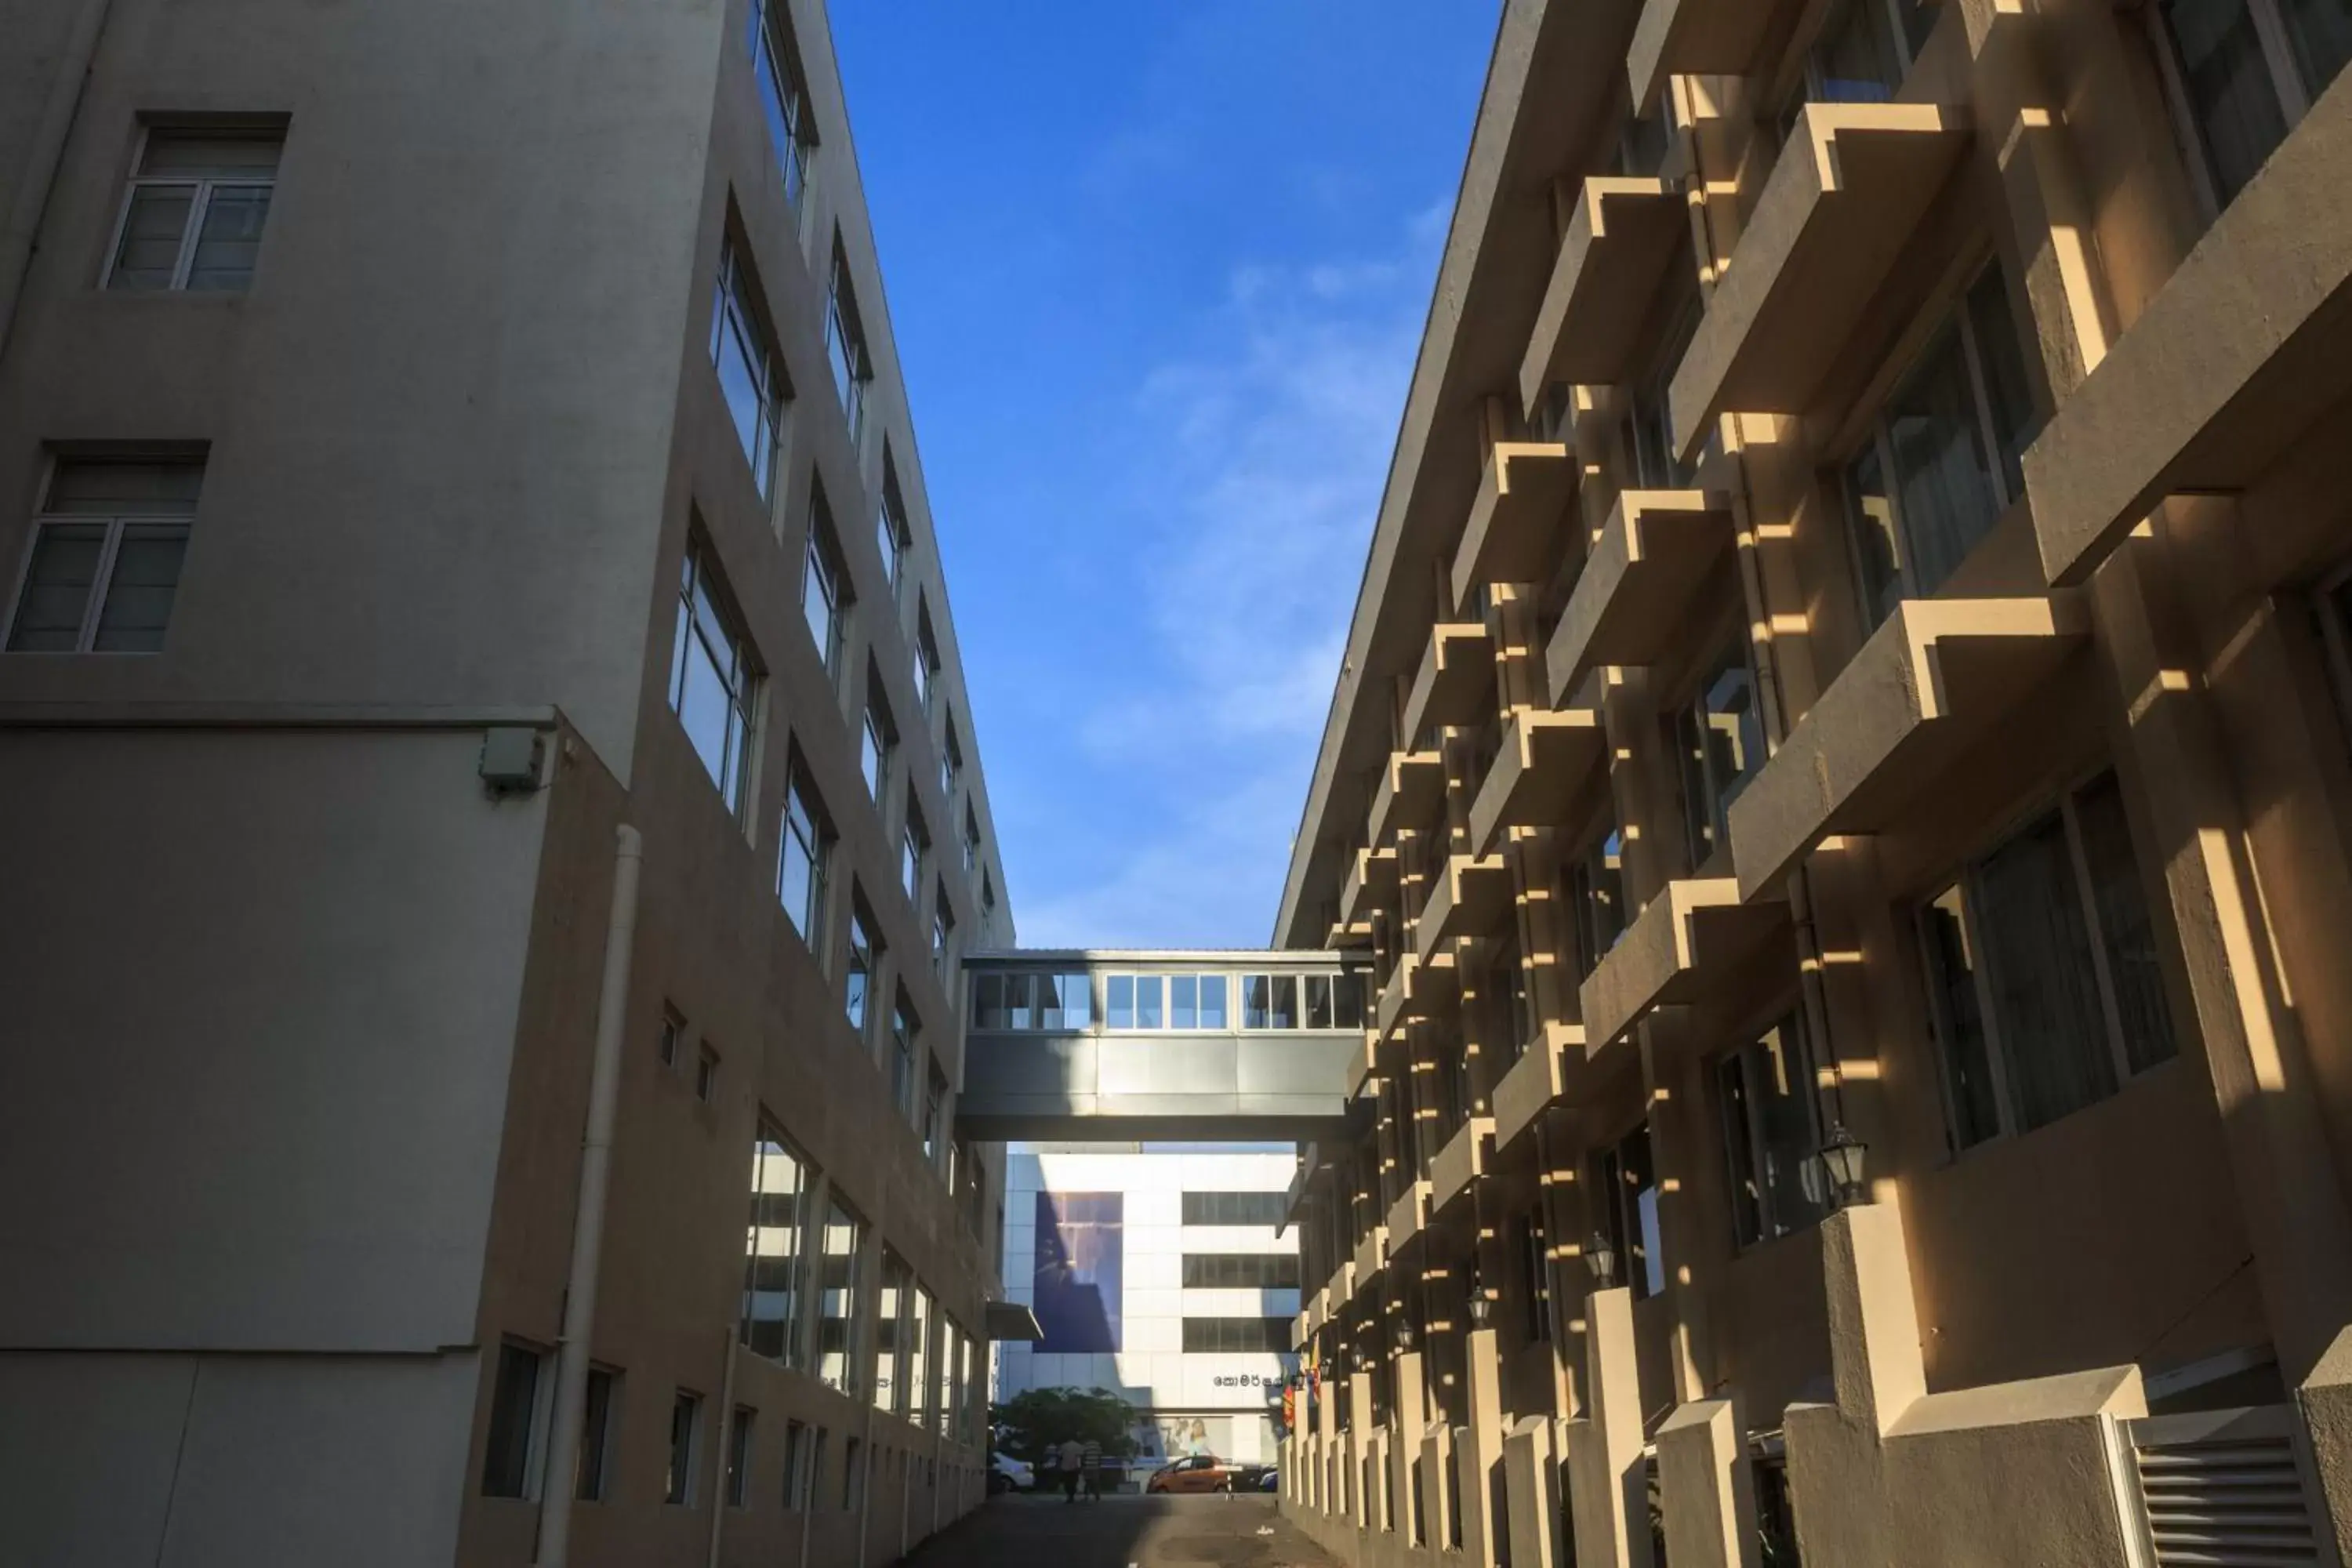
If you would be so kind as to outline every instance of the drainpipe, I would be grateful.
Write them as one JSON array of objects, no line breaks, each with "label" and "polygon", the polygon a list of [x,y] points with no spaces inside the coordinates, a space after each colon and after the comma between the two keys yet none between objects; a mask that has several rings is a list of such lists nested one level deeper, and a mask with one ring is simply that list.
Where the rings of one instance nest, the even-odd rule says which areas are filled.
[{"label": "drainpipe", "polygon": [[719,1428],[720,1449],[715,1469],[713,1508],[707,1558],[707,1568],[718,1568],[724,1520],[729,1502],[726,1495],[729,1466],[732,1463],[735,1415],[731,1399],[736,1377],[740,1326],[731,1321],[726,1327],[724,1371],[722,1374]]},{"label": "drainpipe", "polygon": [[0,354],[5,354],[16,310],[30,269],[40,223],[58,176],[72,124],[76,119],[110,6],[110,0],[85,0],[69,35],[60,66],[36,131],[26,166],[26,177],[0,229]]},{"label": "drainpipe", "polygon": [[541,1568],[565,1568],[575,1490],[559,1459],[578,1452],[582,1434],[617,1102],[618,1079],[625,1037],[643,850],[641,834],[624,823],[616,828],[615,869],[594,1041],[588,1112],[582,1150],[574,1236],[567,1285],[549,1447],[550,1472],[542,1489],[537,1562]]}]

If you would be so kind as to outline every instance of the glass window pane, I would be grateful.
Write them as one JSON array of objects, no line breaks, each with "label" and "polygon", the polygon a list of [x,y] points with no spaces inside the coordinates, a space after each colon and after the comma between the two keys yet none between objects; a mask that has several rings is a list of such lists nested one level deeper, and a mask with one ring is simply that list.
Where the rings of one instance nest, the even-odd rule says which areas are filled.
[{"label": "glass window pane", "polygon": [[2001,510],[1982,441],[1965,359],[1957,332],[1949,330],[1894,397],[1885,423],[1895,471],[1895,491],[1908,550],[1906,595],[1926,597],[1937,589],[1996,521]]},{"label": "glass window pane", "polygon": [[746,1287],[742,1315],[742,1343],[755,1352],[795,1367],[803,1363],[802,1282],[807,1172],[803,1163],[776,1132],[763,1129],[754,1146]]},{"label": "glass window pane", "polygon": [[1874,441],[1867,443],[1847,468],[1843,485],[1848,527],[1853,546],[1863,600],[1872,627],[1884,621],[1900,601],[1902,560],[1892,503],[1884,477],[1877,444]]},{"label": "glass window pane", "polygon": [[2295,47],[2299,69],[2308,97],[2317,100],[2352,57],[2352,0],[2281,0]]},{"label": "glass window pane", "polygon": [[743,321],[730,308],[716,344],[715,363],[723,395],[741,447],[753,470],[756,487],[765,495],[770,457],[761,371]]},{"label": "glass window pane", "polygon": [[1976,956],[1970,947],[1958,887],[1948,889],[1920,914],[1920,932],[1928,975],[1933,1023],[1940,1041],[1957,1144],[1965,1149],[1995,1135],[1999,1130],[1998,1100],[1980,1011],[1976,979]]},{"label": "glass window pane", "polygon": [[1985,859],[1975,877],[1976,931],[1984,949],[1994,1020],[2021,1130],[2031,1131],[2114,1092],[2116,1084],[2082,907],[2062,820],[2054,813],[2027,829]]},{"label": "glass window pane", "polygon": [[1221,1030],[1229,1027],[1227,1010],[1227,980],[1223,975],[1203,975],[1199,978],[1199,1026],[1203,1029]]},{"label": "glass window pane", "polygon": [[108,279],[109,289],[142,291],[166,289],[172,286],[196,192],[195,185],[144,185],[132,190],[121,241]]},{"label": "glass window pane", "polygon": [[538,1385],[542,1358],[536,1352],[509,1342],[499,1347],[489,1426],[486,1438],[482,1489],[485,1496],[520,1498],[527,1496],[532,1432],[538,1400]]},{"label": "glass window pane", "polygon": [[1848,0],[1826,25],[1811,56],[1820,79],[1819,99],[1831,102],[1882,102],[1892,99],[1903,75],[1889,17],[1883,0]]},{"label": "glass window pane", "polygon": [[1131,975],[1111,975],[1106,981],[1106,1026],[1115,1029],[1134,1028],[1136,1020],[1135,977]]},{"label": "glass window pane", "polygon": [[1093,1021],[1090,977],[1083,973],[1061,976],[1061,994],[1064,1028],[1081,1029],[1090,1026]]},{"label": "glass window pane", "polygon": [[1335,977],[1333,982],[1335,1026],[1343,1029],[1360,1029],[1365,1026],[1365,975],[1354,973],[1344,973]]},{"label": "glass window pane", "polygon": [[1026,1026],[1012,1022],[1007,1005],[1007,982],[1017,982],[1018,977],[997,974],[979,974],[973,979],[973,1027],[991,1030]]},{"label": "glass window pane", "polygon": [[860,1223],[837,1202],[830,1204],[823,1233],[820,1290],[819,1374],[822,1382],[838,1392],[856,1393],[858,1374],[852,1357],[859,1305],[858,1252],[863,1241]]},{"label": "glass window pane", "polygon": [[1039,1027],[1036,994],[1041,988],[1041,977],[1022,973],[1014,973],[1003,976],[1007,1026],[1023,1031]]},{"label": "glass window pane", "polygon": [[75,652],[105,545],[106,524],[94,523],[45,524],[38,532],[7,639],[8,651]]},{"label": "glass window pane", "polygon": [[1192,975],[1169,976],[1169,1026],[1175,1029],[1190,1030],[1199,1026],[1199,977]]},{"label": "glass window pane", "polygon": [[186,283],[188,289],[217,291],[242,290],[249,286],[271,198],[270,186],[214,186],[205,207]]},{"label": "glass window pane", "polygon": [[1136,997],[1136,1026],[1140,1028],[1160,1028],[1163,1025],[1163,977],[1156,975],[1137,976],[1134,982]]},{"label": "glass window pane", "polygon": [[1334,1027],[1330,977],[1327,975],[1308,975],[1304,980],[1306,1002],[1306,1026],[1310,1029],[1328,1029]]},{"label": "glass window pane", "polygon": [[1263,1029],[1270,1026],[1272,993],[1269,977],[1262,974],[1246,976],[1243,981],[1243,1027],[1252,1029]]},{"label": "glass window pane", "polygon": [[1826,1208],[1808,1189],[1807,1173],[1819,1147],[1812,1110],[1812,1074],[1799,1018],[1791,1016],[1771,1028],[1746,1052],[1748,1063],[1747,1080],[1760,1132],[1758,1160],[1767,1237],[1787,1236],[1821,1219]]},{"label": "glass window pane", "polygon": [[1300,1027],[1300,1016],[1297,977],[1294,975],[1276,975],[1272,977],[1272,1006],[1268,1026],[1277,1030],[1294,1030]]},{"label": "glass window pane", "polygon": [[2110,773],[2085,788],[2076,800],[2077,818],[2101,938],[2110,973],[2127,1062],[2135,1072],[2171,1058],[2177,1050],[2146,887],[2134,852],[2122,795],[2116,776]]},{"label": "glass window pane", "polygon": [[2008,495],[2013,500],[2024,496],[2021,458],[2036,429],[2032,398],[2004,273],[1997,262],[1988,269],[1969,291],[1967,307],[1989,400],[1988,416],[1996,441]]},{"label": "glass window pane", "polygon": [[2285,116],[2262,48],[2248,0],[2159,0],[2160,12],[2173,44],[2185,95],[2218,199],[2226,207],[2286,135]]},{"label": "glass window pane", "polygon": [[1747,1053],[1742,1052],[1725,1058],[1717,1066],[1717,1097],[1721,1114],[1736,1240],[1744,1247],[1761,1239],[1763,1235],[1762,1196],[1750,1122],[1752,1111],[1747,1083]]},{"label": "glass window pane", "polygon": [[688,638],[686,671],[679,700],[678,717],[697,753],[730,806],[735,804],[735,769],[733,765],[732,701],[726,673],[714,660],[709,643],[699,637]]}]

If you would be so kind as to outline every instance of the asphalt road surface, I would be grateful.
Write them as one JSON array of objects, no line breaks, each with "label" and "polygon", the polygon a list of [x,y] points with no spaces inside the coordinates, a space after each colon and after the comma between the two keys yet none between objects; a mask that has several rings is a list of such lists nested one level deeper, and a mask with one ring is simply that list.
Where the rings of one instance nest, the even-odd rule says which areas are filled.
[{"label": "asphalt road surface", "polygon": [[1333,1568],[1333,1561],[1278,1517],[1272,1496],[1114,1497],[1069,1504],[1058,1497],[1009,1495],[992,1500],[975,1514],[926,1543],[908,1559],[908,1568]]}]

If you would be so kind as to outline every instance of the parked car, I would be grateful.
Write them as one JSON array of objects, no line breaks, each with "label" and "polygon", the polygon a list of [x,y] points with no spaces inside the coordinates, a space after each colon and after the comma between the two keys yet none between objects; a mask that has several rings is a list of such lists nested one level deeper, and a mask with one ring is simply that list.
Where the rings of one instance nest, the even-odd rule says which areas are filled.
[{"label": "parked car", "polygon": [[1277,1468],[1268,1466],[1260,1478],[1257,1489],[1265,1493],[1276,1493],[1279,1489],[1279,1472]]},{"label": "parked car", "polygon": [[1001,1453],[992,1454],[988,1487],[991,1496],[1011,1491],[1033,1491],[1035,1486],[1034,1468],[1028,1463]]},{"label": "parked car", "polygon": [[1239,1468],[1210,1455],[1192,1455],[1170,1462],[1152,1473],[1146,1484],[1146,1493],[1178,1494],[1205,1493],[1229,1489]]}]

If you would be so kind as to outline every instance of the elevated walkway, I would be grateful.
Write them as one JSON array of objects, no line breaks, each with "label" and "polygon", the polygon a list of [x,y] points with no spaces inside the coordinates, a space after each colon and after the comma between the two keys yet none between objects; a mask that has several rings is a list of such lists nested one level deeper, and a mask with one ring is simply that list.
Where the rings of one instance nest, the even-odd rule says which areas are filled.
[{"label": "elevated walkway", "polygon": [[1017,951],[971,955],[964,1075],[956,1120],[962,1135],[985,1142],[1055,1140],[1308,1142],[1335,1138],[1348,1127],[1348,1068],[1363,1043],[1368,982],[1360,959],[1333,952]]}]

